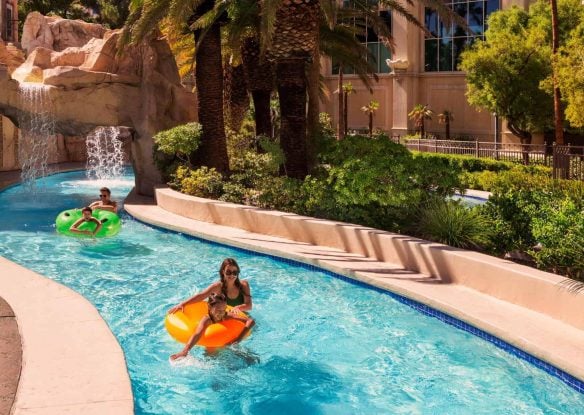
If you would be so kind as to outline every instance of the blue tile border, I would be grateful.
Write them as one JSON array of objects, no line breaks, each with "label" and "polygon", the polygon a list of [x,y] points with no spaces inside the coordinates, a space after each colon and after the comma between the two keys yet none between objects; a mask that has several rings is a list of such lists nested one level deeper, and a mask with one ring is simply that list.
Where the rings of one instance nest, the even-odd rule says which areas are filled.
[{"label": "blue tile border", "polygon": [[476,327],[420,302],[408,298],[390,291],[322,268],[314,265],[305,263],[298,260],[280,257],[275,255],[259,252],[214,241],[154,225],[139,219],[125,211],[123,212],[136,221],[166,233],[179,234],[186,238],[204,242],[216,246],[229,248],[246,254],[265,257],[313,271],[317,271],[352,284],[379,292],[387,295],[399,302],[423,314],[440,320],[456,328],[467,332],[489,342],[498,348],[516,357],[529,363],[561,381],[578,392],[584,394],[584,381],[577,378],[549,363],[544,361],[513,345]]}]

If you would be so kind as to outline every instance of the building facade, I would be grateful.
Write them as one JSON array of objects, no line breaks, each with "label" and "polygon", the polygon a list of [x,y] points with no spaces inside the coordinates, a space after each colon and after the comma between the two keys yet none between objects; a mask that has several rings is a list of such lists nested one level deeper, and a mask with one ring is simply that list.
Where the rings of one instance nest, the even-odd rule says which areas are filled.
[{"label": "building facade", "polygon": [[0,0],[0,38],[5,42],[11,42],[15,43],[18,42],[18,0]]},{"label": "building facade", "polygon": [[[356,75],[344,70],[344,82],[351,82],[356,93],[348,98],[348,128],[358,130],[367,128],[369,118],[360,108],[375,99],[380,104],[374,118],[374,126],[390,133],[403,135],[414,130],[414,125],[407,115],[416,104],[427,104],[436,114],[426,125],[426,130],[440,138],[444,138],[444,127],[438,123],[437,114],[446,110],[452,113],[454,119],[450,126],[452,137],[478,139],[482,141],[494,141],[495,127],[495,116],[485,111],[478,111],[469,105],[465,97],[466,89],[465,74],[458,70],[458,61],[461,51],[478,38],[482,38],[487,27],[487,18],[492,12],[514,6],[527,7],[531,0],[445,0],[448,5],[466,21],[473,33],[469,34],[456,25],[446,25],[437,17],[435,12],[419,4],[409,7],[410,12],[425,24],[429,34],[425,35],[422,30],[395,14],[389,16],[392,35],[395,43],[395,49],[392,54],[374,37],[365,39],[368,48],[377,58],[379,82],[373,84],[373,94],[366,88]],[[329,59],[323,62],[323,73],[328,90],[335,91],[338,87],[338,66]],[[322,110],[329,113],[336,124],[337,120],[338,94],[331,94],[329,100],[322,105]],[[520,140],[507,131],[503,122],[502,129],[502,142],[516,142]],[[382,15],[385,21],[388,16]]]}]

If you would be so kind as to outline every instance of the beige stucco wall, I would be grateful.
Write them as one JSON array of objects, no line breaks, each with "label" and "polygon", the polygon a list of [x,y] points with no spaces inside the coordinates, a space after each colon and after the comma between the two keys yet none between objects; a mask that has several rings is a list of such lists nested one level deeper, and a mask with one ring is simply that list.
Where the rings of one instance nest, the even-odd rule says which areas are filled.
[{"label": "beige stucco wall", "polygon": [[309,244],[329,247],[371,258],[378,261],[396,264],[408,270],[432,276],[439,280],[461,285],[557,319],[580,329],[584,329],[584,295],[576,295],[560,285],[566,278],[479,253],[455,248],[407,236],[340,222],[327,221],[283,212],[265,210],[257,208],[184,195],[166,188],[156,190],[156,199],[158,206],[165,210],[187,218],[243,229],[250,232],[280,237]]},{"label": "beige stucco wall", "polygon": [[[494,141],[495,120],[493,115],[485,111],[479,111],[469,105],[465,97],[466,89],[465,76],[463,72],[424,72],[424,34],[420,29],[394,13],[392,20],[392,30],[395,46],[391,59],[408,61],[407,69],[398,71],[394,74],[379,74],[380,81],[375,84],[372,96],[356,75],[344,75],[344,82],[351,82],[357,93],[348,98],[348,129],[365,129],[368,124],[367,116],[359,109],[373,98],[380,103],[380,107],[374,119],[374,127],[396,134],[404,134],[415,129],[413,124],[406,115],[416,104],[427,104],[437,115],[444,110],[450,110],[455,117],[451,125],[451,136],[471,136],[482,141]],[[336,126],[337,121],[338,95],[333,93],[338,87],[338,77],[331,75],[331,60],[323,60],[323,73],[326,85],[331,92],[330,98],[321,104],[321,110],[331,115]],[[435,133],[444,138],[444,127],[437,122],[437,116],[427,124],[427,132]],[[508,8],[514,5],[525,7],[534,0],[501,0],[501,8]],[[501,142],[519,142],[518,138],[513,136],[507,129],[503,121],[501,127]],[[418,4],[414,6],[408,6],[408,10],[422,22],[424,21],[424,7]],[[543,136],[534,136],[533,144],[543,142]]]}]

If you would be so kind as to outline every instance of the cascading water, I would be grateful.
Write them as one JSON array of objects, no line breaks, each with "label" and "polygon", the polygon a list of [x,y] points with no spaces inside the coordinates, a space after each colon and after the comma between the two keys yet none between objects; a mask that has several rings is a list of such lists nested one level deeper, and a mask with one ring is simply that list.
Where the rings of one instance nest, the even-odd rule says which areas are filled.
[{"label": "cascading water", "polygon": [[98,127],[91,132],[86,139],[87,155],[87,177],[91,179],[105,180],[109,179],[118,178],[123,174],[124,165],[126,158],[123,147],[123,143],[120,137],[119,129],[115,127]]},{"label": "cascading water", "polygon": [[19,87],[19,93],[24,104],[23,111],[19,117],[20,136],[18,144],[18,155],[21,167],[21,179],[26,188],[35,188],[35,179],[47,175],[47,166],[50,144],[54,142],[52,139],[55,134],[55,120],[49,95],[50,87],[41,84],[21,83]]}]

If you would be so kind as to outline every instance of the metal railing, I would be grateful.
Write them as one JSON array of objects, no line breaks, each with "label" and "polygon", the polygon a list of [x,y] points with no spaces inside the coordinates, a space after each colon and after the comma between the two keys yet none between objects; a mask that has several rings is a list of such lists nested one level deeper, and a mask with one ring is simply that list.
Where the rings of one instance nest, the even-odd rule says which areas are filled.
[{"label": "metal railing", "polygon": [[465,141],[403,138],[397,134],[391,137],[392,141],[405,146],[411,150],[447,154],[464,155],[482,158],[488,158],[505,161],[520,163],[525,165],[536,164],[552,167],[554,178],[562,178],[576,180],[584,180],[584,146],[507,143],[502,143],[471,141]]}]

